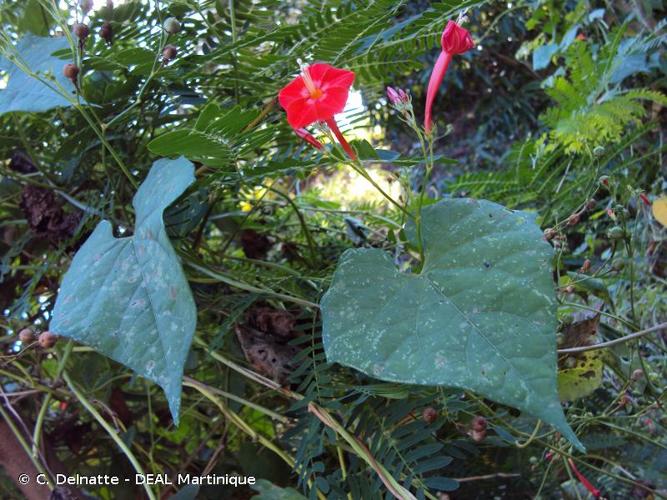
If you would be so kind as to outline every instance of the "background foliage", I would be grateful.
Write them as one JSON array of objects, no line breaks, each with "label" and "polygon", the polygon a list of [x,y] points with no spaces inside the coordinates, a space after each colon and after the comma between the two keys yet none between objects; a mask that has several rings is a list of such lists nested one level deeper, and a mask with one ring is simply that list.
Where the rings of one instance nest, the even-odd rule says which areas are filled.
[{"label": "background foliage", "polygon": [[[561,395],[567,398],[567,419],[588,450],[579,455],[556,433],[525,414],[459,390],[383,383],[325,360],[321,341],[321,320],[314,305],[328,288],[338,257],[349,247],[377,247],[392,253],[407,267],[402,214],[336,160],[319,154],[293,136],[276,101],[277,92],[298,71],[298,61],[320,60],[356,71],[355,85],[364,104],[345,113],[348,132],[369,170],[389,190],[420,189],[424,168],[419,146],[383,96],[386,84],[409,89],[418,115],[444,23],[465,8],[477,49],[457,58],[441,91],[436,117],[445,137],[439,138],[435,176],[426,191],[431,198],[471,196],[534,212],[558,253],[553,272],[559,299],[559,347],[572,349],[665,323],[665,232],[639,194],[654,202],[665,191],[663,135],[666,37],[663,6],[652,2],[608,3],[538,0],[530,2],[475,2],[266,0],[137,2],[98,7],[85,17],[72,4],[33,0],[0,3],[2,55],[0,89],[0,225],[1,395],[3,424],[23,438],[34,466],[73,473],[133,475],[136,469],[173,476],[180,472],[254,475],[265,480],[258,489],[211,486],[183,489],[180,498],[318,498],[380,498],[403,486],[419,498],[545,497],[585,498],[580,473],[608,498],[665,497],[664,330],[607,349],[559,356]],[[111,222],[116,236],[131,236],[135,215],[131,200],[156,158],[183,156],[195,163],[196,181],[164,214],[165,225],[197,303],[197,328],[186,366],[180,426],[174,426],[160,388],[87,347],[61,340],[51,349],[17,339],[27,326],[38,332],[47,328],[63,276],[74,254],[103,217]],[[20,52],[31,71],[50,69],[69,99],[44,89],[38,101],[26,91],[28,78],[18,84],[8,63],[26,36],[51,36],[50,42],[63,45],[59,60],[36,68],[45,51]],[[103,499],[149,494],[140,486],[93,487],[87,492]],[[91,26],[82,57],[72,55],[71,24],[78,20]],[[5,462],[0,487],[10,499],[22,497],[13,480],[15,459]],[[78,94],[58,68],[69,61],[80,65]],[[161,25],[169,15],[181,20],[181,32],[168,36]],[[179,487],[153,486],[150,494],[168,497]],[[176,59],[162,63],[164,45],[176,46]],[[99,36],[105,21],[113,28],[113,44]],[[489,422],[482,435],[474,433],[474,416]],[[9,91],[27,112],[11,112]]]}]

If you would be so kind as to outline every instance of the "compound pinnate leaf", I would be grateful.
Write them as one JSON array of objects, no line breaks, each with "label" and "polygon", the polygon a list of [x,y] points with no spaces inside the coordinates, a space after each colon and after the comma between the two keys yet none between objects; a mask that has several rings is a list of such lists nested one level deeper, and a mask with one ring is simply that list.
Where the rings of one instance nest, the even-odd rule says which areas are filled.
[{"label": "compound pinnate leaf", "polygon": [[192,295],[178,258],[168,238],[163,221],[163,210],[177,199],[194,180],[194,167],[187,159],[181,158],[174,160],[160,160],[155,163],[133,199],[136,216],[134,236],[118,239],[113,236],[111,224],[105,220],[101,222],[75,256],[63,280],[50,323],[50,329],[60,335],[72,338],[95,349],[161,386],[165,391],[174,420],[178,423],[183,369],[196,326],[196,309]]},{"label": "compound pinnate leaf", "polygon": [[[0,58],[0,70],[7,72],[8,80],[6,89],[0,90],[0,114],[17,111],[24,112],[42,112],[57,107],[71,106],[71,102],[57,90],[53,81],[48,85],[28,74],[24,73],[20,67],[6,58]],[[9,49],[8,52],[13,55],[32,72],[44,77],[47,73],[53,76],[61,87],[66,91],[73,92],[75,87],[63,74],[63,68],[69,61],[61,59],[52,54],[68,49],[69,45],[66,38],[41,37],[32,35],[25,35],[18,43],[15,50]]]},{"label": "compound pinnate leaf", "polygon": [[[376,249],[355,249],[346,251],[341,258],[330,288],[321,301],[323,317],[323,342],[328,359],[357,369],[379,379],[396,382],[457,387],[472,390],[484,396],[527,412],[553,425],[578,447],[582,446],[565,420],[558,397],[556,378],[556,300],[551,274],[552,250],[529,214],[511,211],[493,202],[452,198],[423,209],[422,222],[425,261],[420,274],[399,273],[387,252]],[[406,229],[411,238],[415,240],[415,228],[411,225]]]}]

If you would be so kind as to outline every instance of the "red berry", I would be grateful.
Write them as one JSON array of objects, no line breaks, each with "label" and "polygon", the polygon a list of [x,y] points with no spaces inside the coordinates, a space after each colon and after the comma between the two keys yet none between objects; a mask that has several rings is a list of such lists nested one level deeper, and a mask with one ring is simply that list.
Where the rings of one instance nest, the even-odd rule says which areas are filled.
[{"label": "red berry", "polygon": [[486,419],[484,417],[480,416],[475,416],[472,421],[471,423],[471,427],[473,431],[482,432],[482,431],[486,431],[488,423]]},{"label": "red berry", "polygon": [[70,63],[67,63],[63,68],[63,75],[74,82],[76,79],[80,71],[79,67],[74,64]]},{"label": "red berry", "polygon": [[43,331],[39,336],[38,340],[39,344],[42,348],[46,349],[50,348],[54,346],[58,338],[53,332],[47,331]]},{"label": "red berry", "polygon": [[33,331],[29,328],[24,328],[19,332],[18,336],[20,341],[25,344],[31,343],[35,338]]},{"label": "red berry", "polygon": [[113,41],[113,30],[111,25],[108,21],[104,23],[100,29],[99,34],[101,38],[105,40],[110,45]]},{"label": "red berry", "polygon": [[164,21],[163,26],[165,31],[170,34],[175,34],[181,31],[181,24],[177,19],[173,17],[169,17]]},{"label": "red berry", "polygon": [[586,273],[590,270],[591,266],[591,261],[588,259],[586,259],[583,264],[580,270],[581,273]]},{"label": "red berry", "polygon": [[486,430],[480,431],[472,430],[470,434],[472,440],[478,443],[484,440],[486,436]]},{"label": "red berry", "polygon": [[570,215],[567,220],[567,224],[570,226],[573,226],[579,223],[580,221],[580,215],[576,213],[571,215]]},{"label": "red berry", "polygon": [[90,31],[88,26],[86,24],[80,23],[75,23],[73,26],[72,30],[79,40],[85,40],[88,36]]},{"label": "red berry", "polygon": [[422,415],[423,420],[427,423],[432,423],[437,419],[438,415],[438,413],[436,409],[432,407],[428,407],[423,410]]},{"label": "red berry", "polygon": [[551,228],[547,228],[544,232],[545,239],[548,241],[552,240],[557,234],[557,232],[555,229]]},{"label": "red berry", "polygon": [[163,62],[166,63],[172,60],[176,57],[177,53],[177,49],[175,46],[171,45],[166,45],[163,50],[162,54],[163,58]]}]

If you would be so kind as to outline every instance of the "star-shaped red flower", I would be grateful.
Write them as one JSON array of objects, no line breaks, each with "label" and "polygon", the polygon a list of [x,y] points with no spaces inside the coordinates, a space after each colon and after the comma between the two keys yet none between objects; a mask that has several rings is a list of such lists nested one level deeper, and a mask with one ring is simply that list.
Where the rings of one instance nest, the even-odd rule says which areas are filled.
[{"label": "star-shaped red flower", "polygon": [[319,121],[326,122],[336,114],[342,112],[348,99],[349,90],[356,75],[351,71],[340,69],[324,63],[316,63],[304,68],[303,72],[282,89],[279,94],[279,102],[287,113],[287,120],[294,129],[302,128]]}]

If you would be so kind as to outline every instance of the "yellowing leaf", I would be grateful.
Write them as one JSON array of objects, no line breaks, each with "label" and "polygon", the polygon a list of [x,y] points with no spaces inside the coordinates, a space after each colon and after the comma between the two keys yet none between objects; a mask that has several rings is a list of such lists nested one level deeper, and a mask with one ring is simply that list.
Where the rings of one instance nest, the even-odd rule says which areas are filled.
[{"label": "yellowing leaf", "polygon": [[602,379],[603,366],[601,351],[590,351],[584,353],[573,368],[569,368],[559,371],[558,376],[558,388],[561,401],[572,401],[588,395],[600,386]]},{"label": "yellowing leaf", "polygon": [[667,227],[667,197],[663,197],[656,200],[652,203],[652,212],[655,219],[661,224],[665,227]]}]

